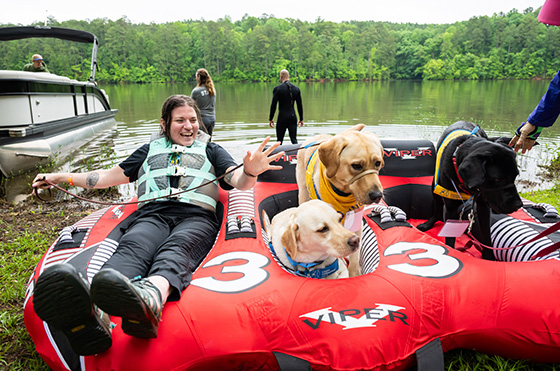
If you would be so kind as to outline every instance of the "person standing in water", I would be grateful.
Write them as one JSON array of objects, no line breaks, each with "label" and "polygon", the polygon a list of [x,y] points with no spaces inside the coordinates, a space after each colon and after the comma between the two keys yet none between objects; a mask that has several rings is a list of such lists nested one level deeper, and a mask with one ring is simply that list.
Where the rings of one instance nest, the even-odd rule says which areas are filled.
[{"label": "person standing in water", "polygon": [[201,117],[208,134],[212,137],[213,130],[215,126],[215,111],[216,91],[211,77],[206,69],[202,68],[197,70],[196,74],[197,86],[191,91],[191,96],[195,101],[200,111]]},{"label": "person standing in water", "polygon": [[[289,72],[284,69],[280,73],[280,77],[281,83],[273,89],[273,94],[272,103],[270,108],[269,121],[270,128],[276,127],[273,120],[277,104],[278,106],[278,115],[276,125],[277,142],[282,143],[286,130],[288,131],[292,145],[297,143],[297,127],[303,126],[303,109],[300,89],[289,82]],[[297,103],[299,121],[298,121],[294,108],[294,102]]]}]

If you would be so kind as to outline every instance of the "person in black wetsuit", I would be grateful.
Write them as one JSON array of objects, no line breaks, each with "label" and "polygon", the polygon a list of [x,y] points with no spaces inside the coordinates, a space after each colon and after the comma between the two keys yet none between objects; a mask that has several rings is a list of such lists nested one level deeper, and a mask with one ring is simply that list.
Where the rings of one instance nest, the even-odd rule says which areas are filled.
[{"label": "person in black wetsuit", "polygon": [[[278,114],[276,126],[277,141],[282,143],[287,128],[292,145],[297,143],[297,126],[303,126],[303,109],[300,89],[289,82],[289,72],[285,69],[280,72],[280,77],[281,83],[273,89],[273,95],[269,118],[270,127],[274,128],[275,126],[273,119],[276,111],[276,107],[278,104]],[[296,102],[298,111],[299,122],[294,109],[294,102]]]}]

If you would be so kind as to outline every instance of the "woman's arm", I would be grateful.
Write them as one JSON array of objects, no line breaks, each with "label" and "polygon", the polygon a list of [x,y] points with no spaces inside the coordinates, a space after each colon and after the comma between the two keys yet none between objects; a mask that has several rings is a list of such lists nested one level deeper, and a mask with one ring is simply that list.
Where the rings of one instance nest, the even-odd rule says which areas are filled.
[{"label": "woman's arm", "polygon": [[33,181],[32,187],[49,188],[50,186],[47,181],[53,184],[67,183],[68,184],[84,188],[107,188],[116,185],[128,183],[130,182],[129,178],[124,174],[124,170],[118,165],[117,165],[110,169],[103,169],[82,173],[56,173],[38,174]]}]

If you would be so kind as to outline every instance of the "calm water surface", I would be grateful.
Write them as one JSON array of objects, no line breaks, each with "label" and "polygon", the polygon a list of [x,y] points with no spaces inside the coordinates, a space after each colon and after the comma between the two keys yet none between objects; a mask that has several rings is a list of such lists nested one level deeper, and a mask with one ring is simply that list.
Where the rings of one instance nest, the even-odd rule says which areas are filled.
[{"label": "calm water surface", "polygon": [[[526,119],[546,90],[549,80],[509,80],[505,81],[401,81],[322,83],[297,83],[302,92],[305,125],[297,131],[299,140],[321,133],[333,134],[359,123],[367,124],[366,129],[376,133],[382,138],[422,138],[436,142],[445,127],[458,120],[467,120],[479,123],[490,136],[511,136],[515,128]],[[161,105],[170,94],[189,94],[194,86],[186,84],[151,84],[147,85],[102,85],[109,96],[112,107],[118,109],[116,128],[96,138],[53,171],[72,171],[87,170],[120,162],[142,144],[148,141],[152,133],[158,131]],[[267,134],[275,138],[274,130],[267,126],[273,83],[232,83],[217,85],[216,117],[217,121],[213,139],[227,149],[239,161],[247,149],[253,149]],[[551,185],[539,178],[539,164],[548,164],[559,149],[560,123],[541,134],[539,145],[528,154],[518,156],[521,173],[518,188],[522,190],[546,188]],[[32,174],[15,177],[5,185],[6,197],[10,199],[21,193],[28,193]],[[134,191],[132,186],[120,189],[126,197]]]}]

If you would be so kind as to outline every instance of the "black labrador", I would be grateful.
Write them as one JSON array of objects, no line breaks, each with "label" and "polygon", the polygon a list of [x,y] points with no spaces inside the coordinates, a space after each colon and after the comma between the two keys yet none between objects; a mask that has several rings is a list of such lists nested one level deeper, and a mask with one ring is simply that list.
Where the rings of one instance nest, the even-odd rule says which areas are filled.
[{"label": "black labrador", "polygon": [[[433,184],[434,190],[434,208],[432,217],[417,227],[424,232],[432,227],[436,221],[457,220],[465,207],[466,201],[472,197],[475,207],[475,218],[471,233],[483,244],[491,247],[490,224],[490,212],[506,214],[512,213],[523,205],[514,182],[519,173],[516,161],[516,153],[507,144],[510,140],[506,138],[489,138],[481,128],[473,123],[465,121],[458,121],[450,126],[444,131],[437,144],[439,163],[436,167],[436,173]],[[494,260],[494,253],[488,249],[483,249],[482,255],[484,259]],[[455,244],[455,237],[445,237],[445,243],[453,248]],[[462,214],[462,220],[467,220],[467,211]]]}]

